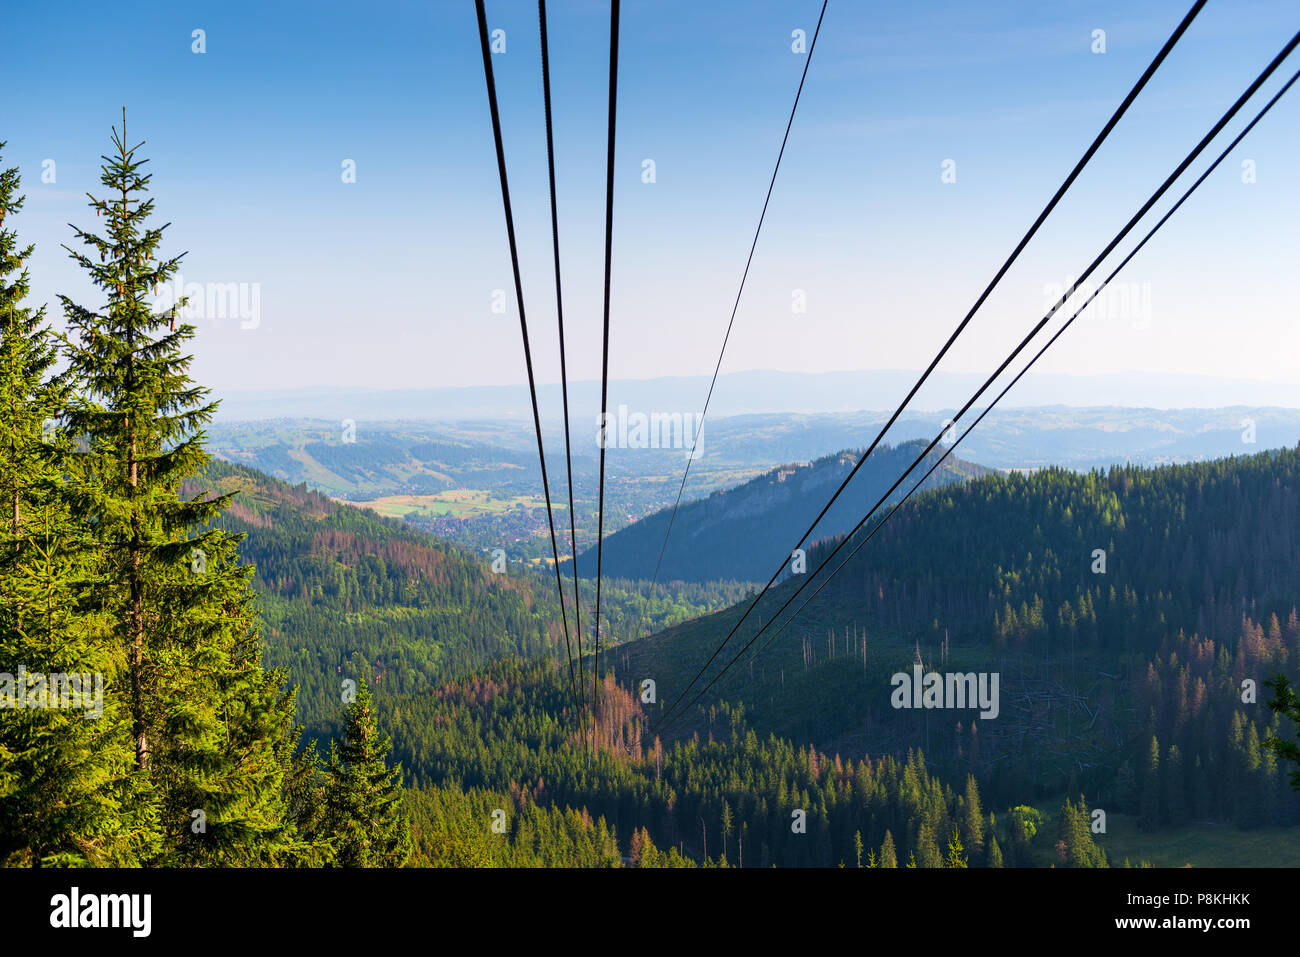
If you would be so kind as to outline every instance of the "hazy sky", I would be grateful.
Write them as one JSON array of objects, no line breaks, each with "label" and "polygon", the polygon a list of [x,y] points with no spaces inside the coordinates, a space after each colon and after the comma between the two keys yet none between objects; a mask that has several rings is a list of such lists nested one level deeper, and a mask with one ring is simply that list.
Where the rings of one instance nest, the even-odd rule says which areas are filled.
[{"label": "hazy sky", "polygon": [[[186,251],[185,282],[257,284],[258,320],[200,318],[195,377],[221,389],[329,385],[415,388],[524,382],[524,371],[473,5],[470,1],[186,4],[33,3],[8,12],[0,45],[5,165],[20,165],[29,204],[15,224],[36,246],[33,296],[58,312],[57,292],[97,303],[59,244],[70,241],[69,222],[94,223],[83,193],[99,190],[97,165],[124,104],[132,140],[146,139],[160,221],[170,221],[168,250]],[[1191,4],[1190,0],[869,4],[831,0],[723,370],[920,368],[927,362]],[[623,4],[610,374],[625,378],[711,373],[805,56],[791,52],[793,29],[813,30],[820,2],[627,2]],[[1106,313],[1085,315],[1038,368],[1058,372],[1167,371],[1300,381],[1300,93],[1292,92],[1129,268],[1128,319],[1116,297]],[[1077,274],[1300,25],[1295,0],[1212,0],[943,366],[949,372],[987,371],[1044,311],[1051,288]],[[549,10],[571,377],[598,377],[603,223],[608,3],[555,0]],[[519,0],[489,2],[489,26],[506,30],[506,52],[494,58],[539,378],[558,379],[536,4]],[[1298,53],[1267,86],[1259,103],[1300,65]],[[495,289],[506,289],[506,315],[491,312]],[[206,53],[192,53],[193,30],[205,30]],[[655,161],[656,183],[642,183],[643,159]],[[1106,53],[1091,52],[1095,29],[1105,30]],[[940,181],[946,159],[955,161],[956,183]],[[343,161],[355,161],[356,183],[342,182]],[[44,160],[55,161],[55,183],[41,182]],[[1255,183],[1243,183],[1243,160],[1254,160]],[[806,296],[806,314],[791,311],[796,289]]]}]

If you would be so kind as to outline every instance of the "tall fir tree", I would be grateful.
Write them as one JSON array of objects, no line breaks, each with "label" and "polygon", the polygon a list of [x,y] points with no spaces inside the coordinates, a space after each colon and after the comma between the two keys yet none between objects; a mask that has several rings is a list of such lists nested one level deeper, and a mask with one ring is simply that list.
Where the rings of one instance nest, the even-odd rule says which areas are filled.
[{"label": "tall fir tree", "polygon": [[0,865],[63,865],[128,864],[134,861],[129,838],[135,824],[123,740],[124,714],[103,679],[114,667],[100,619],[89,609],[83,588],[89,555],[86,531],[71,516],[63,484],[69,444],[61,426],[71,386],[70,376],[54,374],[58,347],[41,309],[26,306],[32,245],[19,246],[12,218],[23,206],[18,169],[0,169],[0,500],[5,504],[0,529],[0,695],[7,699],[0,711]]},{"label": "tall fir tree", "polygon": [[1141,784],[1139,815],[1139,827],[1145,831],[1153,831],[1159,829],[1161,822],[1161,800],[1160,752],[1158,740],[1153,736],[1149,746],[1146,750],[1146,757]]},{"label": "tall fir tree", "polygon": [[46,432],[47,424],[61,418],[68,402],[69,377],[52,374],[57,360],[57,345],[45,320],[45,309],[24,305],[30,289],[27,265],[35,246],[21,246],[12,222],[24,205],[18,168],[0,169],[0,499],[3,505],[3,533],[8,536],[6,552],[13,554],[21,551],[27,525],[36,518],[56,481],[57,459]]},{"label": "tall fir tree", "polygon": [[987,859],[986,866],[989,868],[1002,868],[1004,865],[1002,853],[995,834],[990,833],[987,848]]},{"label": "tall fir tree", "polygon": [[984,850],[984,827],[983,814],[980,802],[978,785],[974,776],[968,773],[962,810],[962,832],[963,844],[977,860]]},{"label": "tall fir tree", "polygon": [[963,847],[958,830],[955,826],[948,841],[947,854],[942,865],[947,868],[967,868],[969,859]]},{"label": "tall fir tree", "polygon": [[1177,744],[1172,744],[1167,750],[1161,773],[1163,781],[1163,805],[1165,809],[1166,824],[1170,827],[1180,827],[1187,823],[1187,783],[1185,779],[1184,764],[1181,750]]},{"label": "tall fir tree", "polygon": [[1079,801],[1076,805],[1067,798],[1062,806],[1058,820],[1058,845],[1064,848],[1066,866],[1094,868],[1107,866],[1105,853],[1095,842],[1092,836],[1090,812],[1081,794]]},{"label": "tall fir tree", "polygon": [[[1280,673],[1265,681],[1265,685],[1273,692],[1273,697],[1267,701],[1267,706],[1277,715],[1290,719],[1292,729],[1300,727],[1300,698],[1289,679]],[[1278,757],[1294,765],[1300,766],[1300,745],[1296,741],[1273,733],[1265,739],[1264,745]],[[1300,791],[1300,767],[1289,767],[1287,777],[1290,785],[1295,791]]]},{"label": "tall fir tree", "polygon": [[406,863],[411,853],[410,829],[404,806],[400,764],[390,770],[385,760],[391,748],[390,738],[379,733],[371,692],[363,677],[354,700],[347,706],[344,741],[340,747],[331,742],[325,795],[328,829],[334,840],[335,864],[347,867],[400,867]]},{"label": "tall fir tree", "polygon": [[886,830],[880,854],[880,867],[885,868],[898,868],[898,863],[896,849],[892,835],[890,831]]},{"label": "tall fir tree", "polygon": [[944,866],[944,857],[940,850],[935,837],[935,833],[929,822],[923,820],[918,828],[914,853],[916,860],[921,868],[939,868]]},{"label": "tall fir tree", "polygon": [[250,865],[302,850],[286,818],[284,739],[293,735],[292,695],[282,690],[283,676],[262,669],[260,635],[248,583],[252,568],[238,564],[237,540],[218,526],[230,496],[202,494],[183,500],[182,483],[201,474],[208,461],[203,430],[215,411],[207,391],[190,380],[192,325],[176,323],[183,301],[157,311],[145,297],[176,274],[181,257],[163,258],[160,249],[165,228],[150,225],[155,202],[148,196],[150,177],[127,138],[124,110],[122,128],[112,132],[113,153],[103,157],[101,181],[107,197],[90,196],[90,205],[105,222],[103,234],[73,227],[81,249],[65,248],[108,300],[102,308],[86,308],[61,295],[68,328],[66,356],[82,392],[68,414],[69,431],[78,444],[75,512],[92,532],[101,558],[93,582],[122,658],[135,767],[148,781],[147,799],[158,822],[154,845],[145,863]]}]

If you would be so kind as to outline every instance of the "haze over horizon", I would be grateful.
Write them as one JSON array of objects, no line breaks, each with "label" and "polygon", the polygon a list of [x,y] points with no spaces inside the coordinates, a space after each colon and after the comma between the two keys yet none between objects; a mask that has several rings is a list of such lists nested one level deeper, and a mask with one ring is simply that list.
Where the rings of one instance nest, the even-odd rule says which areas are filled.
[{"label": "haze over horizon", "polygon": [[[221,403],[216,418],[224,422],[289,418],[425,419],[483,419],[525,417],[531,415],[527,390],[523,385],[498,384],[427,389],[324,386],[213,390]],[[1300,409],[1300,383],[1130,371],[1102,375],[1028,374],[999,406],[1006,409],[1058,406],[1085,408],[1217,409],[1242,406]],[[709,411],[710,419],[750,413],[809,414],[891,410],[919,375],[919,370],[844,370],[822,373],[803,373],[768,369],[721,374]],[[699,412],[708,389],[709,375],[610,380],[610,409],[624,404],[636,412]],[[914,413],[958,408],[984,382],[984,373],[935,373],[909,407]],[[599,381],[585,380],[569,382],[571,420],[584,424],[599,409]],[[537,387],[542,420],[552,422],[562,417],[560,385],[545,381]]]}]

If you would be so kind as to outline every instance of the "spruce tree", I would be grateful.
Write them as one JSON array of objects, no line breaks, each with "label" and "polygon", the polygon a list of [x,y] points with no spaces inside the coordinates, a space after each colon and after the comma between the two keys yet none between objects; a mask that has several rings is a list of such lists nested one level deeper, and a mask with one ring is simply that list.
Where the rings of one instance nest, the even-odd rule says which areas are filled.
[{"label": "spruce tree", "polygon": [[[1265,681],[1265,685],[1273,692],[1273,697],[1267,701],[1267,705],[1275,714],[1291,719],[1291,727],[1300,727],[1300,699],[1291,683],[1284,674],[1280,673]],[[1281,759],[1295,765],[1300,765],[1300,743],[1271,733],[1264,741],[1264,746]],[[1300,792],[1300,769],[1293,767],[1288,770],[1288,778],[1291,788]]]},{"label": "spruce tree", "polygon": [[1095,868],[1108,866],[1105,853],[1093,840],[1091,828],[1091,817],[1084,797],[1080,795],[1079,803],[1074,804],[1067,798],[1061,809],[1058,821],[1058,845],[1065,848],[1065,863],[1071,867]]},{"label": "spruce tree", "polygon": [[1168,826],[1177,827],[1187,824],[1187,794],[1182,753],[1177,744],[1172,744],[1166,753],[1162,775],[1164,787],[1163,803]]},{"label": "spruce tree", "polygon": [[928,821],[922,821],[919,827],[915,850],[919,866],[923,868],[939,868],[944,866],[944,856],[940,850],[935,830]]},{"label": "spruce tree", "polygon": [[[88,610],[83,589],[89,555],[86,531],[71,519],[64,487],[68,442],[61,426],[71,383],[68,376],[54,374],[58,346],[44,318],[44,309],[26,306],[32,245],[19,246],[12,218],[23,206],[18,169],[0,169],[0,500],[5,504],[0,529],[0,668],[7,700],[0,712],[0,864],[55,865],[130,864],[134,859],[129,840],[120,839],[136,825],[126,782],[127,754],[121,746],[124,715],[104,678],[114,668],[99,619]],[[44,690],[30,698],[28,684],[37,676]]]},{"label": "spruce tree", "polygon": [[67,417],[77,447],[76,517],[93,532],[100,559],[93,583],[103,612],[108,616],[127,691],[134,766],[148,781],[147,800],[158,822],[150,864],[251,864],[302,848],[284,814],[284,738],[293,734],[292,696],[282,691],[282,676],[262,669],[259,627],[248,586],[252,568],[238,564],[237,539],[217,527],[231,496],[198,493],[182,498],[183,483],[200,476],[208,461],[203,432],[216,407],[188,375],[194,326],[175,322],[183,301],[159,312],[145,298],[175,274],[181,257],[164,258],[160,249],[165,228],[151,225],[150,175],[127,138],[124,110],[122,130],[112,129],[113,154],[103,157],[101,181],[107,197],[90,196],[90,207],[105,220],[102,233],[74,228],[80,249],[65,248],[107,299],[103,307],[86,308],[61,295],[69,330],[65,355],[82,391]]},{"label": "spruce tree", "polygon": [[20,552],[28,524],[37,518],[57,479],[57,455],[46,433],[46,424],[62,417],[68,399],[69,377],[52,374],[57,358],[57,346],[45,320],[45,307],[34,309],[24,304],[29,291],[29,275],[26,264],[34,252],[33,245],[20,246],[12,220],[23,208],[18,168],[0,169],[0,499],[3,509],[3,533],[8,536],[5,552],[12,555]]},{"label": "spruce tree", "polygon": [[885,868],[898,868],[898,863],[895,845],[892,835],[889,830],[886,830],[880,854],[880,867]]},{"label": "spruce tree", "polygon": [[39,675],[47,690],[66,684],[68,693],[39,706],[0,711],[0,778],[14,783],[0,802],[0,863],[69,866],[100,865],[131,866],[149,853],[153,816],[145,794],[145,783],[134,773],[129,746],[129,717],[114,677],[117,668],[101,617],[86,612],[80,585],[86,570],[83,531],[53,502],[27,523],[21,556],[5,559],[0,586],[0,671],[20,675],[14,693],[22,694],[32,676]]},{"label": "spruce tree", "polygon": [[974,776],[968,774],[962,810],[963,843],[972,855],[978,857],[984,850],[984,824],[977,783]]},{"label": "spruce tree", "polygon": [[1161,815],[1160,786],[1161,782],[1160,767],[1160,753],[1158,740],[1153,736],[1145,753],[1146,757],[1141,785],[1139,816],[1139,827],[1145,831],[1156,831],[1161,823]]},{"label": "spruce tree", "polygon": [[389,738],[379,733],[370,690],[363,677],[355,698],[347,707],[344,740],[341,747],[331,744],[327,770],[326,801],[328,826],[334,838],[335,864],[348,867],[399,867],[405,864],[411,853],[409,826],[404,807],[400,764],[390,770],[385,761],[392,745]]},{"label": "spruce tree", "polygon": [[1000,868],[1004,867],[1003,856],[995,834],[990,834],[987,847],[988,851],[986,866],[990,868]]},{"label": "spruce tree", "polygon": [[948,850],[942,866],[949,868],[968,868],[968,857],[963,848],[957,828],[953,827],[948,843]]}]

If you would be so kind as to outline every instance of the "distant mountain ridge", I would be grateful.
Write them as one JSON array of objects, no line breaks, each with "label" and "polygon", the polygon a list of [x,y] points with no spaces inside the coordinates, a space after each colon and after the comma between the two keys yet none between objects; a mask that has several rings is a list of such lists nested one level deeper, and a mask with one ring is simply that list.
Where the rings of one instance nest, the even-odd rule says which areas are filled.
[{"label": "distant mountain ridge", "polygon": [[[492,419],[530,421],[531,409],[527,388],[521,384],[420,389],[390,389],[325,387],[271,390],[219,390],[218,421],[298,418],[443,421]],[[1300,383],[1236,379],[1199,375],[1133,372],[1101,375],[1028,374],[1008,396],[1007,408],[1052,405],[1165,409],[1201,409],[1248,405],[1300,408]],[[754,413],[833,413],[894,409],[921,373],[911,370],[871,370],[812,373],[756,370],[722,374],[710,401],[710,419]],[[608,396],[612,408],[624,403],[634,410],[699,412],[709,390],[710,376],[674,376],[610,381]],[[934,372],[910,406],[920,412],[960,407],[986,378],[984,373]],[[599,381],[569,382],[570,407],[577,429],[594,434],[600,394]],[[538,389],[540,412],[545,422],[559,421],[562,410],[559,384],[542,384]]]}]

